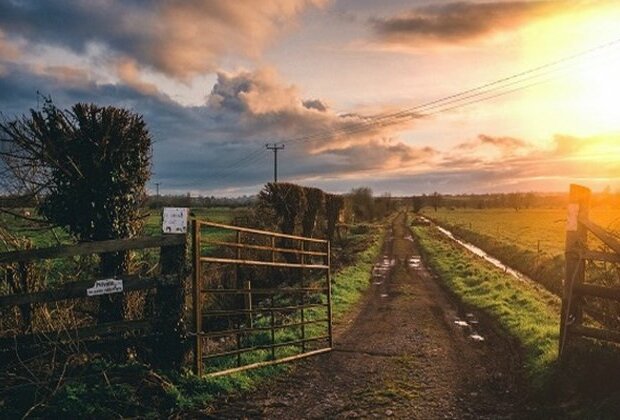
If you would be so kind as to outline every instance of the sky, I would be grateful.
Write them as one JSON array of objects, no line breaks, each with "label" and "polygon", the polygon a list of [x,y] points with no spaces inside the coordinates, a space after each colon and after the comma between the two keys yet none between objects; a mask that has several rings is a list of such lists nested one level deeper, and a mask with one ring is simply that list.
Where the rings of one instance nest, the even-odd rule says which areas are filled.
[{"label": "sky", "polygon": [[64,109],[79,101],[124,107],[143,115],[153,138],[153,175],[148,187],[152,192],[158,182],[162,193],[227,196],[254,194],[273,177],[273,154],[264,145],[276,143],[286,146],[278,154],[278,179],[342,193],[366,185],[377,194],[466,193],[529,191],[567,191],[569,183],[580,183],[599,191],[606,187],[620,192],[620,3],[616,0],[497,0],[493,1],[409,0],[234,0],[0,0],[0,118],[11,120],[39,107],[44,95]]}]

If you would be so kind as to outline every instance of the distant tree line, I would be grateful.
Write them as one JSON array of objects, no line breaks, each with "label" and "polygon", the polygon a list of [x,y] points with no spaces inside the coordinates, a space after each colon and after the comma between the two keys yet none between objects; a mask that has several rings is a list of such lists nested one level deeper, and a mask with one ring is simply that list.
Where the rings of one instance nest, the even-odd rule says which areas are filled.
[{"label": "distant tree line", "polygon": [[188,192],[187,194],[165,195],[151,195],[146,198],[146,206],[151,209],[155,209],[165,207],[221,207],[234,208],[251,206],[256,203],[258,198],[256,195],[233,197],[197,196],[191,196]]},{"label": "distant tree line", "polygon": [[[474,194],[442,195],[437,193],[412,196],[410,203],[414,212],[418,212],[423,208],[430,208],[436,211],[439,207],[459,209],[488,209],[497,208],[512,209],[516,211],[532,208],[562,208],[567,206],[568,195],[564,193],[539,193],[533,192],[521,193]],[[593,207],[601,206],[620,207],[620,193],[611,193],[608,189],[602,192],[593,194],[592,203]]]}]

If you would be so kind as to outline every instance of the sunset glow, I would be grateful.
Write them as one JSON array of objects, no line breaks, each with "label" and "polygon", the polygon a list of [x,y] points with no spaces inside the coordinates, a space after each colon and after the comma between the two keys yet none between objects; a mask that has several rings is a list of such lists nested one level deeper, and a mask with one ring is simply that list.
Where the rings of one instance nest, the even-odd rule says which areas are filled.
[{"label": "sunset glow", "polygon": [[[355,179],[377,190],[401,193],[444,191],[564,190],[571,179],[592,179],[592,188],[620,188],[620,168],[616,159],[620,137],[620,3],[610,0],[464,1],[396,0],[378,3],[348,0],[270,0],[257,12],[251,2],[164,2],[150,9],[139,2],[105,2],[88,8],[77,2],[26,7],[29,1],[0,5],[0,110],[7,116],[19,115],[37,106],[37,90],[65,107],[79,100],[126,106],[143,113],[155,137],[154,170],[165,191],[234,194],[252,193],[271,177],[271,155],[264,150],[264,143],[287,143],[280,166],[284,178],[334,191],[345,191]],[[389,114],[411,109],[410,117],[374,122],[372,116]],[[83,24],[67,32],[65,22],[78,16]],[[474,88],[468,100],[457,94]],[[474,89],[491,83],[482,96]],[[439,105],[417,108],[438,101]]]}]

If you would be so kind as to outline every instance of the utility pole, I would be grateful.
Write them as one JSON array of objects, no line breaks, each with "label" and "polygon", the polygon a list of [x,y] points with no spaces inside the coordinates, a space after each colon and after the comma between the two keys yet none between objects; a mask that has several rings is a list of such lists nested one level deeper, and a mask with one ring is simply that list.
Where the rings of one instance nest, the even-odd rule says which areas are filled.
[{"label": "utility pole", "polygon": [[160,184],[159,182],[155,182],[156,190],[156,204],[158,207],[159,203],[159,190]]},{"label": "utility pole", "polygon": [[273,151],[274,153],[274,183],[277,183],[277,156],[278,150],[280,150],[284,149],[285,145],[283,144],[278,145],[277,143],[272,144],[274,145],[266,144],[266,148]]}]

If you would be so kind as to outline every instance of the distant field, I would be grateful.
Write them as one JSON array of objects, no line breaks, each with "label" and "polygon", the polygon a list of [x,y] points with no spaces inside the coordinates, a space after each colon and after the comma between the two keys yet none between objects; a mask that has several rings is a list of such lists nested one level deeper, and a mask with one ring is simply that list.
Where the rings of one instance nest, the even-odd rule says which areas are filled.
[{"label": "distant field", "polygon": [[[63,228],[56,228],[52,231],[47,228],[43,229],[35,223],[23,220],[10,215],[0,214],[0,226],[7,228],[12,234],[32,240],[34,247],[47,247],[56,245],[60,242],[62,244],[68,244],[72,242],[70,236]],[[233,208],[218,207],[216,208],[190,208],[191,214],[199,218],[215,222],[226,224],[233,223],[235,217],[246,217],[249,213],[249,209],[243,207],[232,209]],[[144,235],[156,235],[161,233],[161,210],[144,210],[148,215],[144,230]],[[0,252],[11,249],[0,242]],[[34,210],[30,210],[32,217],[36,217]]]},{"label": "distant field", "polygon": [[[441,208],[436,212],[432,209],[426,208],[423,213],[441,223],[451,226],[455,226],[491,237],[501,242],[509,243],[523,249],[538,251],[539,242],[541,253],[551,256],[563,255],[564,249],[566,209],[528,209],[516,211],[511,209],[486,209],[482,210],[470,209],[458,209],[452,210]],[[593,208],[590,216],[592,220],[603,227],[617,230],[620,226],[620,209]]]},{"label": "distant field", "polygon": [[[236,217],[245,217],[249,215],[249,208],[245,207],[234,208],[220,207],[215,208],[191,208],[190,212],[194,217],[218,223],[227,224],[231,224]],[[161,233],[161,210],[151,210],[145,226],[145,234],[149,235],[153,235]]]}]

